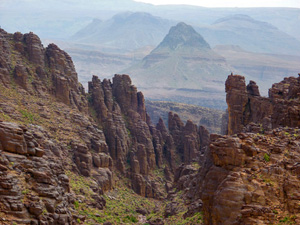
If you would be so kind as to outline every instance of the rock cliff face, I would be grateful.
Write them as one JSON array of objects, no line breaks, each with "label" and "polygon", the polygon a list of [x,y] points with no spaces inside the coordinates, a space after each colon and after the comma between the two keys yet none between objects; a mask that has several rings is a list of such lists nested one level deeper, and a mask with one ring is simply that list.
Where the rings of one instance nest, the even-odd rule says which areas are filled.
[{"label": "rock cliff face", "polygon": [[[89,83],[89,92],[91,109],[95,110],[98,122],[103,125],[104,132],[112,159],[116,162],[116,166],[121,173],[126,174],[132,178],[132,185],[134,190],[143,196],[152,197],[156,195],[157,190],[153,190],[153,184],[143,178],[156,168],[155,152],[152,140],[153,138],[146,120],[146,114],[143,95],[132,85],[129,76],[125,75],[115,75],[112,83],[105,79],[102,83],[98,78],[94,76],[92,82]],[[125,169],[129,161],[131,168],[130,172]],[[160,156],[162,161],[162,154]]]},{"label": "rock cliff face", "polygon": [[[112,82],[104,79],[102,83],[95,75],[89,85],[90,108],[95,111],[99,124],[102,124],[111,156],[119,171],[132,179],[132,186],[135,191],[143,196],[160,198],[162,194],[162,190],[156,190],[157,183],[152,180],[150,176],[155,169],[165,167],[166,171],[174,172],[176,159],[176,155],[182,156],[177,163],[182,162],[188,164],[199,159],[201,147],[200,142],[200,137],[202,145],[207,145],[207,130],[203,128],[199,128],[189,120],[185,126],[177,114],[169,113],[169,134],[161,118],[156,127],[152,125],[149,117],[146,112],[143,94],[136,89],[132,84],[128,75],[115,75]],[[131,168],[126,170],[128,163]]]},{"label": "rock cliff face", "polygon": [[[199,127],[189,120],[184,124],[176,113],[169,112],[168,130],[161,118],[157,125],[153,125],[146,111],[144,97],[132,84],[129,75],[115,75],[112,81],[93,76],[87,95],[77,80],[76,72],[69,56],[53,44],[44,49],[37,36],[31,33],[23,35],[19,33],[9,34],[1,29],[0,36],[0,195],[1,224],[71,224],[84,223],[91,224],[107,222],[106,214],[116,208],[125,206],[124,213],[132,210],[131,205],[139,206],[135,211],[141,214],[140,222],[152,224],[169,224],[184,223],[201,224],[204,216],[204,224],[272,224],[286,222],[300,224],[298,160],[300,160],[299,149],[300,141],[299,120],[299,108],[300,78],[287,78],[270,89],[268,98],[261,97],[257,85],[252,81],[246,86],[243,76],[233,75],[229,76],[226,83],[228,114],[223,117],[228,119],[228,130],[225,126],[221,129],[228,132],[232,136],[211,134],[203,126]],[[134,190],[139,196],[165,200],[156,202],[149,212],[146,200],[141,204],[132,199],[129,204],[120,204],[126,197],[134,192],[122,192],[126,187]],[[120,212],[114,212],[115,223],[137,221],[128,215],[120,218]],[[144,216],[152,210],[160,217],[147,220]],[[117,201],[118,206],[112,204],[112,200]]]},{"label": "rock cliff face", "polygon": [[201,168],[197,171],[188,166],[182,166],[177,169],[174,179],[177,189],[185,191],[184,199],[190,205],[186,214],[192,215],[199,211],[204,211],[204,224],[274,224],[287,222],[293,224],[300,224],[300,215],[298,194],[299,178],[297,174],[297,169],[299,153],[299,132],[298,125],[299,105],[298,101],[299,85],[299,78],[285,78],[282,82],[273,85],[269,92],[270,98],[260,97],[257,85],[252,80],[246,87],[244,77],[236,75],[230,75],[226,82],[226,87],[229,119],[228,124],[228,129],[230,136],[211,134],[209,147],[204,153],[203,161],[199,161]]},{"label": "rock cliff face", "polygon": [[204,149],[209,144],[208,137],[209,133],[203,126],[197,127],[192,121],[188,120],[186,124],[183,123],[177,114],[169,113],[169,118],[168,122],[170,133],[173,138],[177,151],[181,157],[183,162],[186,164],[190,164],[192,162],[198,162],[200,155],[204,153]]},{"label": "rock cliff face", "polygon": [[1,54],[0,63],[1,74],[0,79],[4,86],[8,87],[13,83],[15,83],[30,93],[42,96],[46,93],[48,93],[54,96],[60,101],[66,104],[76,106],[81,112],[87,112],[87,102],[84,97],[84,89],[78,82],[77,74],[72,61],[69,55],[58,48],[55,44],[51,44],[46,48],[43,47],[39,38],[39,37],[32,33],[29,33],[24,35],[18,32],[14,34],[10,34],[1,29],[0,30],[0,50]]},{"label": "rock cliff face", "polygon": [[234,134],[243,131],[248,131],[259,132],[285,126],[294,127],[299,127],[299,100],[298,102],[300,92],[299,87],[300,78],[289,77],[284,79],[282,82],[274,84],[269,91],[269,98],[261,97],[259,93],[258,87],[254,81],[252,81],[246,86],[244,77],[237,75],[230,75],[226,82],[226,91],[227,95],[226,98],[228,105],[228,112],[229,116],[228,123],[228,134]]},{"label": "rock cliff face", "polygon": [[[170,113],[169,124],[170,134],[161,118],[156,126],[152,124],[145,108],[144,96],[132,85],[129,75],[115,75],[112,81],[105,79],[101,82],[95,75],[89,83],[88,95],[79,83],[71,58],[54,44],[50,44],[47,48],[43,47],[38,37],[32,33],[26,34],[9,34],[0,29],[0,137],[1,201],[2,220],[9,223],[28,224],[70,224],[87,219],[91,222],[98,221],[93,217],[85,217],[81,214],[88,215],[84,208],[89,207],[95,210],[102,210],[106,203],[102,194],[115,188],[117,184],[127,178],[129,187],[141,196],[159,199],[163,199],[172,188],[175,170],[181,163],[190,164],[199,160],[208,145],[209,134],[204,127],[198,127],[190,121],[185,124],[181,121],[178,115]],[[79,204],[83,211],[79,212]]]},{"label": "rock cliff face", "polygon": [[178,187],[187,191],[186,195],[187,201],[197,202],[197,198],[202,204],[202,209],[204,213],[205,224],[276,224],[283,221],[289,221],[296,224],[300,222],[298,191],[299,182],[299,178],[297,174],[297,163],[299,155],[299,129],[289,128],[278,128],[273,130],[270,134],[264,135],[249,133],[241,133],[236,136],[229,136],[211,135],[211,143],[202,167],[198,172],[192,171],[188,174],[189,178],[182,176],[177,181]]},{"label": "rock cliff face", "polygon": [[[65,173],[62,161],[57,161],[53,153],[49,147],[46,133],[34,127],[28,128],[11,123],[5,122],[0,122],[0,154],[1,160],[0,164],[1,168],[1,193],[0,197],[1,201],[1,212],[7,216],[13,218],[12,222],[19,224],[39,224],[39,222],[45,224],[69,224],[73,221],[72,214],[69,208],[74,200],[74,196],[70,192],[69,178]],[[1,218],[2,222],[6,225],[5,218]]]}]

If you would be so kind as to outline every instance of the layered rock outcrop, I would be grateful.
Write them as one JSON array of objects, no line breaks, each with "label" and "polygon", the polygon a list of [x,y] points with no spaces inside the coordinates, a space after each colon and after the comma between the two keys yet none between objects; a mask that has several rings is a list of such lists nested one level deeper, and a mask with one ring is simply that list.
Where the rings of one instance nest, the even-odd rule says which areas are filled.
[{"label": "layered rock outcrop", "polygon": [[208,146],[209,140],[209,132],[203,126],[197,127],[198,126],[191,121],[189,119],[186,124],[183,123],[177,114],[170,112],[169,115],[169,121],[168,119],[169,129],[170,133],[174,141],[177,151],[181,155],[182,160],[185,164],[189,164],[192,162],[198,162],[200,155],[204,153],[205,148]]},{"label": "layered rock outcrop", "polygon": [[194,215],[197,211],[204,211],[204,224],[275,224],[287,222],[293,224],[300,224],[300,216],[298,195],[299,177],[297,173],[299,157],[299,132],[298,125],[299,119],[297,118],[299,106],[298,99],[299,87],[298,78],[285,78],[282,82],[273,85],[269,92],[270,98],[260,97],[257,85],[252,81],[246,87],[244,77],[236,75],[230,75],[226,82],[227,99],[229,116],[228,131],[233,136],[211,134],[209,147],[204,153],[203,161],[200,161],[200,170],[184,165],[179,167],[175,174],[175,182],[177,189],[185,191],[184,199],[190,206],[187,214]]},{"label": "layered rock outcrop", "polygon": [[2,223],[7,224],[11,222],[19,224],[72,224],[73,219],[70,207],[74,198],[70,192],[69,178],[65,173],[62,161],[57,161],[50,149],[46,145],[46,141],[40,130],[6,122],[0,122],[0,165],[1,169],[0,174],[0,203],[1,213],[14,218],[6,222],[5,218],[1,218]]},{"label": "layered rock outcrop", "polygon": [[11,83],[16,83],[28,92],[32,94],[38,94],[41,98],[46,92],[54,96],[63,103],[76,107],[83,112],[87,112],[87,103],[84,90],[81,84],[78,83],[78,78],[72,61],[69,55],[60,49],[55,44],[51,44],[46,48],[44,48],[38,36],[32,33],[24,34],[17,32],[14,34],[10,34],[1,29],[0,30],[0,50],[1,54],[0,61],[0,81],[4,86],[9,87]]},{"label": "layered rock outcrop", "polygon": [[[16,33],[12,35],[1,29],[0,34],[0,123],[1,177],[1,219],[4,224],[73,224],[84,219],[82,215],[78,215],[74,202],[79,202],[101,210],[105,205],[105,201],[101,195],[104,191],[112,189],[114,184],[113,165],[104,133],[98,125],[88,115],[87,96],[78,80],[71,58],[54,44],[44,48],[37,36],[32,33],[26,34]],[[88,181],[79,188],[73,183],[84,178],[80,176],[86,176]],[[86,196],[82,200],[82,195]]]},{"label": "layered rock outcrop", "polygon": [[[207,130],[199,128],[189,120],[185,126],[177,115],[173,118],[171,113],[169,120],[179,124],[171,127],[170,135],[161,119],[156,127],[152,124],[146,112],[144,97],[132,84],[128,75],[115,75],[112,81],[105,79],[101,82],[95,75],[89,85],[89,92],[86,96],[82,87],[78,82],[77,75],[71,59],[68,54],[61,50],[55,44],[50,44],[47,48],[43,47],[39,38],[34,33],[24,34],[18,33],[8,34],[2,29],[0,33],[1,47],[1,84],[9,90],[12,83],[16,83],[25,96],[35,95],[42,99],[31,103],[38,104],[38,110],[42,118],[39,122],[31,112],[33,108],[25,106],[26,110],[15,108],[12,103],[10,107],[6,106],[2,109],[3,113],[17,122],[23,116],[27,122],[36,122],[41,125],[45,119],[54,119],[53,112],[58,118],[57,122],[45,123],[46,127],[51,133],[53,137],[58,138],[64,143],[64,147],[54,148],[55,156],[61,157],[65,154],[65,146],[69,146],[72,157],[72,171],[87,177],[93,177],[103,191],[111,189],[113,185],[113,173],[115,169],[132,180],[132,188],[138,193],[144,196],[160,198],[165,190],[158,190],[158,185],[152,173],[157,169],[163,169],[166,176],[167,186],[170,187],[176,167],[176,163],[184,162],[188,164],[199,159],[202,146],[207,145]],[[68,105],[64,110],[62,104],[56,109],[51,110],[45,102],[53,97],[55,101]],[[67,133],[71,131],[75,138],[71,141]],[[81,115],[89,111],[91,118]],[[13,109],[18,110],[21,114],[14,114]],[[72,113],[68,115],[69,106]],[[74,124],[68,123],[72,120]]]},{"label": "layered rock outcrop", "polygon": [[[9,224],[13,223],[22,224],[74,224],[80,216],[74,209],[74,202],[81,198],[79,194],[87,194],[84,190],[74,193],[74,178],[72,187],[69,174],[73,174],[71,171],[75,172],[73,176],[78,177],[82,175],[93,177],[94,183],[86,184],[86,189],[90,190],[88,193],[96,196],[91,199],[79,200],[101,209],[106,205],[104,200],[100,195],[105,191],[111,189],[113,185],[112,166],[112,162],[109,155],[106,154],[107,148],[103,134],[92,125],[84,116],[74,115],[70,114],[70,109],[65,109],[61,108],[60,112],[64,117],[68,115],[74,118],[72,122],[74,126],[87,124],[87,129],[84,131],[79,131],[81,135],[76,134],[76,129],[71,131],[73,135],[72,140],[81,140],[82,143],[68,142],[62,131],[60,140],[53,137],[53,133],[46,130],[52,127],[43,127],[31,124],[19,125],[15,123],[0,121],[0,161],[1,179],[0,183],[1,191],[1,219],[4,224]],[[66,133],[71,132],[65,126]],[[61,120],[61,116],[57,116],[57,120]],[[95,163],[98,156],[99,164]],[[94,163],[91,160],[93,155]],[[75,121],[76,117],[80,121]],[[63,125],[67,125],[66,121]],[[14,116],[13,111],[11,116]]]},{"label": "layered rock outcrop", "polygon": [[[190,201],[195,202],[200,199],[204,212],[205,224],[276,224],[283,221],[289,221],[296,224],[300,223],[299,199],[297,198],[298,194],[299,178],[297,174],[297,162],[299,159],[299,130],[292,128],[277,128],[267,135],[262,135],[251,133],[241,133],[236,136],[211,136],[211,144],[205,161],[202,167],[197,173],[193,172],[185,172],[189,177],[186,182],[182,182],[183,175],[178,182],[185,186],[178,187],[188,191],[186,196]],[[180,172],[187,171],[182,169]]]},{"label": "layered rock outcrop", "polygon": [[228,134],[234,134],[243,131],[247,131],[258,132],[273,129],[282,126],[299,127],[299,121],[300,106],[298,102],[300,93],[299,86],[300,78],[289,77],[284,79],[282,82],[274,84],[269,91],[269,98],[261,97],[259,93],[258,87],[254,81],[250,81],[246,88],[245,82],[245,78],[239,75],[230,75],[226,82],[226,91],[227,95],[226,98],[228,106]]},{"label": "layered rock outcrop", "polygon": [[[136,89],[132,84],[128,75],[115,75],[112,82],[105,79],[101,82],[95,75],[89,85],[89,94],[90,110],[95,113],[95,117],[99,124],[103,127],[110,154],[117,168],[122,174],[125,174],[132,179],[132,187],[135,191],[143,196],[160,198],[163,191],[156,188],[160,185],[151,178],[153,172],[156,168],[160,169],[164,168],[167,182],[171,182],[176,168],[176,163],[183,162],[187,164],[198,161],[200,156],[204,151],[209,142],[208,131],[203,127],[199,128],[189,120],[185,126],[177,114],[169,113],[169,133],[162,120],[159,120],[157,126],[152,125],[149,117],[146,112],[143,94]],[[181,156],[177,161],[177,155]],[[129,170],[125,168],[129,166]]]},{"label": "layered rock outcrop", "polygon": [[[157,183],[149,176],[157,168],[167,167],[169,171],[174,171],[175,166],[174,151],[174,145],[173,140],[164,126],[162,119],[156,127],[152,125],[149,117],[146,112],[143,94],[137,91],[136,87],[131,84],[131,80],[128,75],[115,75],[112,82],[106,79],[101,82],[95,75],[89,85],[90,109],[94,110],[96,119],[103,127],[111,157],[115,163],[116,167],[122,174],[125,174],[132,179],[132,187],[135,191],[143,196],[160,198],[162,191],[157,189]],[[125,169],[130,165],[130,169]]]},{"label": "layered rock outcrop", "polygon": [[[272,87],[269,92],[269,98],[261,97],[257,85],[252,81],[246,86],[244,77],[236,75],[229,76],[226,83],[228,110],[228,130],[224,125],[223,130],[234,136],[210,135],[204,126],[199,127],[189,120],[185,125],[177,115],[170,112],[168,121],[169,131],[161,118],[155,127],[146,112],[144,97],[132,84],[128,75],[115,75],[112,81],[105,79],[101,82],[95,75],[89,85],[89,93],[85,94],[78,80],[71,58],[53,43],[44,49],[36,35],[16,33],[12,35],[0,29],[0,194],[1,224],[71,224],[80,223],[87,219],[93,222],[98,221],[100,215],[91,218],[83,216],[86,211],[77,212],[79,207],[91,208],[102,211],[107,201],[101,196],[104,192],[112,190],[118,182],[126,177],[132,189],[141,196],[162,199],[166,197],[168,201],[163,216],[170,217],[182,212],[184,218],[196,215],[203,211],[205,224],[274,224],[288,221],[296,224],[300,223],[298,163],[299,159],[300,132],[298,128],[300,119],[299,104],[300,78],[288,78]],[[178,200],[179,194],[174,191],[174,186],[178,190],[183,190],[182,199]],[[185,204],[189,205],[187,210],[181,211]],[[164,223],[161,218],[152,223]]]}]

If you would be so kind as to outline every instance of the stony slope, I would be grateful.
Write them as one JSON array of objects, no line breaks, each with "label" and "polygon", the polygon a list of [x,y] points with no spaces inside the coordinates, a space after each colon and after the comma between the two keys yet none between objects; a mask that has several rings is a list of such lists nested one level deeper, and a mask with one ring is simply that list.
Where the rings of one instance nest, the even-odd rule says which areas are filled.
[{"label": "stony slope", "polygon": [[190,209],[191,212],[203,210],[204,212],[205,224],[297,224],[300,222],[299,207],[299,178],[297,174],[298,169],[299,151],[299,129],[282,128],[278,128],[267,134],[251,133],[240,133],[234,136],[210,136],[211,143],[206,155],[202,168],[197,172],[183,168],[181,172],[184,176],[179,174],[177,181],[178,188],[184,191],[186,202],[191,202]]},{"label": "stony slope", "polygon": [[[154,200],[146,200],[145,197],[161,200],[166,198],[168,193],[172,188],[173,175],[178,164],[183,162],[190,164],[199,158],[203,147],[207,144],[208,133],[203,127],[199,128],[189,120],[185,125],[176,114],[170,114],[169,124],[179,124],[170,126],[170,134],[162,121],[155,127],[146,112],[143,94],[135,89],[128,75],[117,75],[111,80],[100,81],[95,75],[89,85],[88,95],[85,93],[77,78],[71,58],[54,44],[50,44],[46,49],[42,46],[39,38],[32,33],[26,34],[17,33],[10,34],[0,29],[0,79],[1,83],[0,106],[1,194],[1,219],[4,223],[31,224],[71,224],[78,223],[93,224],[98,222],[133,223],[139,220],[154,224],[156,220],[163,222],[178,220],[182,221],[186,218],[174,217],[159,219],[165,208],[165,202]],[[115,216],[111,216],[111,210],[120,198],[131,207],[120,207]],[[189,219],[201,220],[201,214]],[[144,216],[157,209],[148,219]],[[134,205],[131,199],[139,199]],[[187,207],[182,203],[182,212]],[[135,196],[133,189],[140,197]],[[125,192],[127,197],[123,199]]]},{"label": "stony slope", "polygon": [[228,123],[228,135],[223,136],[211,134],[209,148],[207,148],[200,163],[201,168],[196,171],[187,166],[183,166],[177,170],[174,180],[178,189],[184,192],[183,198],[190,204],[187,214],[203,210],[205,224],[296,224],[300,223],[299,204],[299,178],[298,174],[299,146],[299,78],[292,77],[286,78],[281,82],[273,85],[269,92],[270,98],[261,97],[257,86],[253,80],[246,87],[244,77],[237,75],[230,75],[226,82],[227,101],[229,114]]},{"label": "stony slope", "polygon": [[168,117],[168,130],[161,118],[156,126],[152,124],[146,111],[144,97],[132,84],[128,75],[116,75],[112,81],[93,77],[87,95],[78,82],[71,58],[56,46],[52,44],[45,48],[41,45],[39,38],[33,34],[9,34],[0,29],[0,103],[0,203],[1,223],[8,224],[119,224],[123,223],[174,224],[294,224],[300,223],[298,166],[299,156],[299,78],[289,77],[270,88],[270,98],[261,97],[256,83],[252,81],[246,86],[244,77],[237,75],[230,75],[226,82],[228,110],[228,135],[209,134],[205,127],[195,125],[190,119],[184,124],[176,113],[169,112]]}]

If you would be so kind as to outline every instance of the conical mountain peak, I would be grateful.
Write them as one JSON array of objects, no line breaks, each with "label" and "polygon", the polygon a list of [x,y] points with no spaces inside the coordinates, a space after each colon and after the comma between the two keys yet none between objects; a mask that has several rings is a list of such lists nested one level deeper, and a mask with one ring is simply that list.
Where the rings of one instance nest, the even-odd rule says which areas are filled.
[{"label": "conical mountain peak", "polygon": [[172,27],[167,35],[157,48],[157,49],[164,48],[168,48],[172,50],[175,50],[181,47],[188,47],[201,48],[210,49],[209,45],[200,34],[195,31],[193,27],[182,22],[181,22],[174,26]]}]

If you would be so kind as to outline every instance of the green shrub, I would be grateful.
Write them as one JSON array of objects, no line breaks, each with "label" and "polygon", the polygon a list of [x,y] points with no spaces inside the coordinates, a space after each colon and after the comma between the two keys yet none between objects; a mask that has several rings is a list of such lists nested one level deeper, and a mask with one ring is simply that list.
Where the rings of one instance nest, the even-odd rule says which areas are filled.
[{"label": "green shrub", "polygon": [[135,217],[131,215],[126,216],[123,220],[123,222],[131,222],[135,223],[138,222],[138,219]]},{"label": "green shrub", "polygon": [[77,210],[79,207],[79,202],[78,201],[74,201],[74,205]]},{"label": "green shrub", "polygon": [[25,118],[31,121],[31,123],[34,119],[34,115],[31,113],[25,110],[20,110],[20,112],[23,116]]},{"label": "green shrub", "polygon": [[25,195],[29,193],[31,191],[28,189],[24,189],[26,190],[22,190],[22,194]]},{"label": "green shrub", "polygon": [[20,109],[19,111],[22,115],[24,119],[25,119],[30,123],[32,123],[36,121],[39,121],[39,116],[32,113],[26,110],[24,110]]},{"label": "green shrub", "polygon": [[268,162],[270,161],[270,157],[266,152],[264,155],[264,159],[267,163]]},{"label": "green shrub", "polygon": [[286,218],[280,220],[279,222],[286,222],[290,219],[288,217],[284,217]]}]

